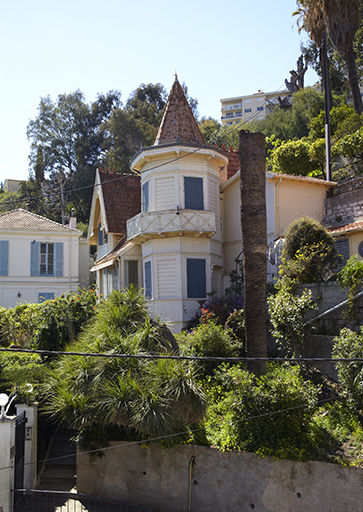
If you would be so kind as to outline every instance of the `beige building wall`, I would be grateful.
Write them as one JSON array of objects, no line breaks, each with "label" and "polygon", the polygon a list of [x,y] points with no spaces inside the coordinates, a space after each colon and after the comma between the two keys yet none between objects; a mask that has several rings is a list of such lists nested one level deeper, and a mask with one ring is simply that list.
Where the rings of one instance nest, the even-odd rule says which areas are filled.
[{"label": "beige building wall", "polygon": [[272,111],[273,105],[279,105],[278,97],[284,98],[287,97],[291,98],[292,94],[288,91],[274,91],[265,93],[259,90],[259,91],[251,95],[240,96],[229,98],[221,99],[221,121],[222,125],[227,125],[238,124],[242,121],[245,121],[252,118],[255,120],[263,119],[268,113]]}]

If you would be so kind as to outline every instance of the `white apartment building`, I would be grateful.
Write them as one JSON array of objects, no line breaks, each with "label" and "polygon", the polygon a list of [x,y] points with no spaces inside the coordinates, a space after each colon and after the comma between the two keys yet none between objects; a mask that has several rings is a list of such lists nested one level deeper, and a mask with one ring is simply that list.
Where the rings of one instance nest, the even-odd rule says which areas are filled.
[{"label": "white apartment building", "polygon": [[274,105],[279,105],[278,96],[282,99],[286,97],[291,98],[292,94],[288,90],[280,91],[275,91],[266,93],[260,90],[256,93],[250,95],[221,99],[221,121],[222,125],[229,125],[238,124],[242,121],[252,119],[256,120],[265,118],[266,113],[271,112]]}]

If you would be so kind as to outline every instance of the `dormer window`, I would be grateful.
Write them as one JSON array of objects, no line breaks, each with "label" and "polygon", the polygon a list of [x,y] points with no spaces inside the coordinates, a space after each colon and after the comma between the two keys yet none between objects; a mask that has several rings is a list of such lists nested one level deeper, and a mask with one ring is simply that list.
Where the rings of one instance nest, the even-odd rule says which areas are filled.
[{"label": "dormer window", "polygon": [[184,183],[185,205],[185,209],[200,210],[204,210],[203,191],[203,178],[195,177],[184,177]]}]

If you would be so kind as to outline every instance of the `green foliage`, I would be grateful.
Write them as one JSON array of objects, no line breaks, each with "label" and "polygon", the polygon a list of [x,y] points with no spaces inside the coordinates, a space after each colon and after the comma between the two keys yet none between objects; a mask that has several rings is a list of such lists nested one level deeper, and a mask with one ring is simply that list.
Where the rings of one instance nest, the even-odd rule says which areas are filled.
[{"label": "green foliage", "polygon": [[273,172],[277,172],[286,174],[301,175],[305,176],[319,169],[319,165],[317,165],[316,161],[311,160],[309,152],[310,148],[310,144],[305,140],[298,140],[294,141],[291,140],[284,142],[274,150],[271,160]]},{"label": "green foliage", "polygon": [[[46,373],[44,365],[40,356],[36,354],[2,352],[0,355],[0,392],[10,394],[17,385],[18,392],[17,403],[30,403],[36,402],[38,385],[42,383],[45,377]],[[31,384],[32,388],[28,385]]]},{"label": "green foliage", "polygon": [[332,353],[334,358],[354,358],[361,359],[361,361],[349,362],[338,362],[334,364],[336,368],[339,376],[339,380],[343,387],[343,393],[347,400],[348,404],[359,412],[362,417],[363,413],[363,333],[358,334],[347,328],[343,328],[340,332],[338,337],[335,338]]},{"label": "green foliage", "polygon": [[311,120],[317,116],[324,108],[324,99],[322,93],[311,88],[307,88],[299,91],[292,96],[292,107],[287,110],[276,108],[263,119],[249,123],[246,128],[252,131],[259,131],[265,134],[266,137],[275,137],[283,141],[294,140],[298,140],[304,137],[308,136]]},{"label": "green foliage", "polygon": [[[331,135],[333,138],[337,131],[339,130],[343,122],[347,127],[346,121],[356,116],[353,109],[345,104],[341,104],[343,105],[335,106],[330,110]],[[312,140],[321,139],[325,139],[325,113],[323,110],[318,116],[312,119],[309,133],[309,139]]]},{"label": "green foliage", "polygon": [[294,290],[293,283],[290,279],[282,278],[279,283],[279,290],[276,295],[268,297],[269,313],[273,329],[271,333],[276,339],[278,344],[283,350],[287,357],[298,357],[303,355],[304,341],[307,330],[305,317],[308,312],[317,309],[317,307],[313,300],[311,290],[304,290],[301,296],[295,295]]},{"label": "green foliage", "polygon": [[208,410],[206,425],[207,436],[211,444],[218,446],[224,450],[236,449],[255,452],[261,455],[265,455],[298,460],[306,460],[315,445],[314,436],[310,428],[310,423],[317,404],[318,389],[300,376],[298,367],[267,365],[266,374],[259,377],[236,366],[230,368],[224,367],[218,374],[210,392],[210,400],[211,404]]},{"label": "green foliage", "polygon": [[88,321],[94,316],[97,302],[97,297],[95,291],[91,290],[80,290],[75,294],[70,294],[51,300],[46,301],[38,305],[36,319],[34,319],[35,327],[33,331],[32,347],[37,349],[58,351],[63,349],[66,345],[74,341],[81,330]]},{"label": "green foliage", "polygon": [[[195,329],[189,332],[184,332],[178,335],[178,340],[182,354],[198,357],[238,357],[241,355],[242,345],[241,341],[238,341],[232,330],[228,327],[224,327],[221,325],[217,325],[213,320],[206,323],[202,323]],[[218,363],[199,362],[198,365],[201,369],[202,375],[212,374],[218,366]],[[241,326],[238,328],[243,329],[244,336],[244,330]],[[239,320],[243,322],[244,319]]]},{"label": "green foliage", "polygon": [[22,304],[10,309],[0,308],[0,343],[5,346],[12,344],[46,350],[61,350],[67,344],[73,341],[84,325],[95,314],[98,299],[94,290],[81,289],[76,293],[64,295],[55,299],[46,301],[40,304]]},{"label": "green foliage", "polygon": [[237,294],[242,295],[244,291],[243,263],[243,259],[238,257],[234,259],[235,263],[235,269],[232,270],[229,275],[230,282],[230,286],[226,288],[225,292],[227,296],[230,295]]},{"label": "green foliage", "polygon": [[[200,420],[204,412],[204,395],[196,383],[196,366],[185,361],[181,362],[170,359],[160,360],[151,360],[127,358],[100,358],[78,356],[60,358],[43,388],[45,399],[45,409],[51,417],[68,421],[72,426],[81,430],[105,428],[113,424],[124,427],[142,437],[166,435],[185,431],[188,424],[194,424]],[[141,291],[131,288],[122,292],[115,292],[99,306],[94,319],[85,329],[71,349],[82,352],[139,355],[144,354],[166,354],[173,351],[164,325],[152,320],[147,311],[147,302]]]},{"label": "green foliage", "polygon": [[212,143],[217,142],[218,137],[218,133],[222,125],[215,119],[209,116],[207,117],[202,117],[201,122],[200,120],[199,127],[201,132],[206,143]]},{"label": "green foliage", "polygon": [[[111,91],[104,95],[98,95],[97,99],[90,104],[86,103],[83,93],[78,90],[73,93],[67,94],[60,94],[55,102],[48,96],[40,99],[37,117],[29,122],[27,129],[27,136],[31,144],[31,150],[29,158],[32,171],[36,176],[36,183],[40,183],[41,176],[44,172],[45,178],[42,189],[44,196],[44,214],[50,218],[60,221],[60,206],[56,198],[60,197],[60,184],[66,185],[66,202],[69,209],[73,207],[79,220],[87,222],[92,195],[92,188],[87,188],[94,183],[95,170],[101,162],[103,147],[104,135],[100,129],[101,125],[108,119],[112,112],[120,103],[120,92]],[[39,152],[40,148],[42,153],[41,158],[42,171],[39,173]]]},{"label": "green foliage", "polygon": [[352,255],[349,259],[346,264],[343,268],[338,274],[337,279],[342,288],[348,288],[348,303],[346,311],[346,317],[349,318],[352,316],[354,309],[354,303],[353,298],[357,293],[362,284],[363,280],[363,261],[359,260],[358,259],[357,255]]},{"label": "green foliage", "polygon": [[282,254],[282,264],[280,268],[280,274],[296,280],[300,283],[309,283],[322,281],[334,268],[339,259],[334,248],[334,239],[319,222],[304,216],[290,224],[285,233],[285,241]]}]

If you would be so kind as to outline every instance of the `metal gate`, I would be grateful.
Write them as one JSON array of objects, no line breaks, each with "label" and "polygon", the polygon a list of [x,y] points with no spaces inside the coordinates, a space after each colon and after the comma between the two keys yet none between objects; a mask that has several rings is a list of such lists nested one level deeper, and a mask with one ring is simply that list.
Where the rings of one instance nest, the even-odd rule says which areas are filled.
[{"label": "metal gate", "polygon": [[[14,480],[14,489],[22,489],[24,486],[24,464],[25,442],[25,437],[26,415],[25,411],[17,417],[15,425],[15,457]],[[21,494],[14,494],[14,507],[20,504],[18,502],[22,498]]]}]

